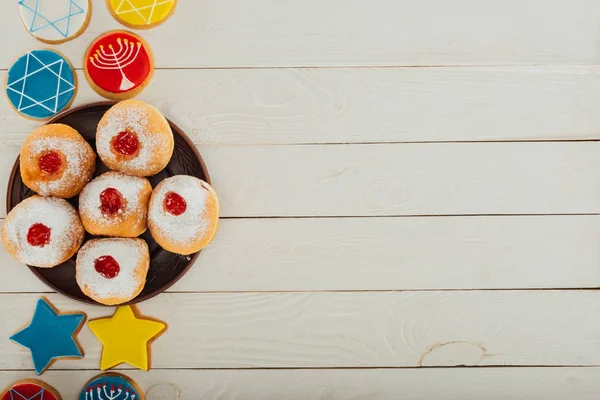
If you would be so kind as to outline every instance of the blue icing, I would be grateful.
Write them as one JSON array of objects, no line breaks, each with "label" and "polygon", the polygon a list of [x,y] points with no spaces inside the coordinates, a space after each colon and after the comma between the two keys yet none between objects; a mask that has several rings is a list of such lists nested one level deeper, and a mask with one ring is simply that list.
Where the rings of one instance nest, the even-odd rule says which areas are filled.
[{"label": "blue icing", "polygon": [[29,349],[31,354],[35,370],[38,375],[42,373],[55,359],[63,357],[73,357],[82,358],[83,356],[78,346],[73,337],[85,319],[85,314],[74,314],[58,315],[51,305],[44,298],[38,300],[35,312],[30,325],[10,337],[11,340]]},{"label": "blue icing", "polygon": [[6,91],[9,101],[16,110],[26,116],[36,119],[43,119],[51,117],[66,108],[72,100],[75,94],[75,78],[73,70],[68,61],[60,54],[51,50],[32,50],[21,56],[9,69],[6,84]]},{"label": "blue icing", "polygon": [[78,400],[143,400],[143,398],[134,386],[122,375],[113,373],[109,373],[98,376],[91,381],[81,390]]},{"label": "blue icing", "polygon": [[44,0],[19,0],[19,5],[33,14],[31,18],[31,23],[27,28],[32,33],[51,27],[65,39],[70,35],[71,19],[77,15],[86,13],[86,11],[73,0],[69,0],[68,9],[65,9],[67,15],[65,15],[53,20],[49,18],[40,12],[40,7],[39,3]]}]

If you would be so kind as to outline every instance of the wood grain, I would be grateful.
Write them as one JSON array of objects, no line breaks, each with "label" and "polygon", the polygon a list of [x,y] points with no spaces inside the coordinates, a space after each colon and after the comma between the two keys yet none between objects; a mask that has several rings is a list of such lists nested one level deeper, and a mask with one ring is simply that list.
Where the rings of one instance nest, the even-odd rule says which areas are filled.
[{"label": "wood grain", "polygon": [[[440,289],[561,288],[600,287],[600,216],[515,216],[511,217],[459,217],[316,219],[222,219],[217,237],[203,252],[193,268],[172,288],[170,292],[224,291],[399,290]],[[34,277],[29,270],[9,256],[2,245],[0,251],[0,264],[5,272],[0,284],[0,292],[45,292],[50,290]]]},{"label": "wood grain", "polygon": [[[600,143],[575,142],[563,143],[544,143],[490,143],[303,146],[225,146],[200,148],[221,201],[221,215],[225,217],[310,216],[374,216],[452,214],[531,214],[600,213]],[[5,165],[0,176],[0,198],[4,198],[10,165],[18,153],[18,148],[4,146],[0,151],[0,158]]]},{"label": "wood grain", "polygon": [[[549,368],[435,369],[305,370],[232,370],[222,371],[200,370],[175,370],[125,371],[144,390],[172,387],[179,389],[181,400],[215,399],[224,400],[256,400],[275,399],[298,400],[324,400],[328,399],[343,400],[412,400],[417,399],[440,400],[456,399],[465,400],[497,399],[508,400],[563,400],[567,398],[574,400],[596,400],[600,389],[600,368]],[[45,373],[42,378],[57,389],[65,399],[77,399],[80,388],[99,371],[50,371]],[[0,373],[0,387],[8,385],[18,379],[30,378],[30,372],[9,371]],[[149,396],[146,400],[176,400],[169,398],[157,399]]]},{"label": "wood grain", "polygon": [[[153,368],[252,368],[275,367],[401,367],[470,365],[474,366],[549,365],[600,365],[600,354],[597,350],[600,325],[600,293],[593,291],[468,291],[460,292],[251,293],[189,294],[164,294],[140,305],[141,312],[166,321],[170,329],[152,345]],[[29,320],[38,297],[34,294],[1,294],[0,313],[5,321],[0,327],[0,355],[0,369],[32,369],[29,352],[7,340],[10,335]],[[53,366],[57,369],[97,369],[101,346],[86,326],[78,336],[87,356],[81,360],[59,360]],[[67,311],[82,310],[91,318],[111,315],[111,308],[81,306],[56,294],[48,297],[59,309]]]},{"label": "wood grain", "polygon": [[[250,2],[243,0],[204,0],[180,2],[172,19],[154,29],[144,31],[142,35],[152,46],[159,68],[291,66],[455,65],[550,63],[594,64],[599,62],[598,41],[600,34],[600,4],[593,0],[575,0],[568,2],[550,2],[543,0],[509,0],[491,3],[474,0],[458,0],[451,2],[436,0],[401,2],[394,0],[379,0],[376,7],[370,0],[355,0],[350,3],[339,0],[257,0]],[[112,29],[124,29],[110,15],[104,3],[94,4],[92,21],[82,36],[59,47],[77,67],[81,67],[84,49],[99,34]],[[0,24],[11,40],[4,40],[0,61],[0,68],[5,68],[23,49],[40,47],[21,25],[16,3],[0,15]]]},{"label": "wood grain", "polygon": [[[599,139],[600,114],[595,107],[600,101],[600,69],[596,67],[539,67],[433,68],[338,68],[288,69],[158,70],[149,86],[138,98],[156,106],[177,124],[201,146],[218,145],[325,143],[533,140],[564,140]],[[3,124],[0,141],[19,144],[40,122],[25,120],[12,110],[7,101],[1,101],[0,108]],[[79,89],[74,105],[102,100],[85,82],[83,73],[79,72]]]}]

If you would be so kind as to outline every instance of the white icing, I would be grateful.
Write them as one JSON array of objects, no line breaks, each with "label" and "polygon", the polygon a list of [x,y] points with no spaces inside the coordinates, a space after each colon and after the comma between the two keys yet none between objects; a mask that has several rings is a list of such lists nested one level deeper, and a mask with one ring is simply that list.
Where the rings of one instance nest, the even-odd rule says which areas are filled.
[{"label": "white icing", "polygon": [[21,17],[27,29],[36,37],[43,40],[54,41],[66,40],[76,35],[85,25],[90,11],[89,6],[89,0],[20,0],[19,2]]},{"label": "white icing", "polygon": [[[116,162],[117,159],[111,148],[111,140],[121,132],[126,131],[135,133],[139,142],[139,151],[137,156],[129,160],[118,160],[125,167],[141,172],[145,170],[156,152],[163,151],[171,146],[168,135],[163,131],[154,131],[149,123],[149,111],[155,108],[145,104],[141,105],[134,102],[129,102],[126,107],[122,103],[118,103],[119,107],[113,107],[107,111],[98,127],[96,138],[97,151],[102,159]],[[151,124],[155,126],[159,124]]]},{"label": "white icing", "polygon": [[[20,203],[10,212],[5,221],[3,228],[7,237],[18,250],[16,256],[23,263],[35,266],[53,266],[58,264],[64,259],[65,255],[83,234],[83,229],[75,209],[66,201],[62,199],[35,196]],[[49,244],[42,247],[30,245],[27,240],[27,235],[30,227],[37,223],[41,223],[51,229]]]},{"label": "white icing", "polygon": [[[190,240],[193,240],[204,234],[209,225],[209,221],[206,217],[206,203],[209,197],[208,191],[204,186],[204,182],[192,176],[178,175],[163,180],[155,189],[151,197],[148,217],[152,222],[155,228],[164,236],[176,243],[184,243]],[[183,214],[176,216],[169,213],[164,209],[164,202],[166,195],[170,192],[174,192],[181,196],[186,202],[187,207]]]},{"label": "white icing", "polygon": [[[148,267],[148,263],[142,264],[144,253],[149,258],[149,251],[147,245],[142,239],[112,238],[91,240],[84,244],[77,255],[77,264],[76,279],[79,286],[86,289],[93,299],[124,298],[130,298],[135,295],[140,285],[145,280]],[[120,268],[118,275],[113,278],[106,278],[95,270],[95,260],[103,256],[111,256],[116,260]],[[140,283],[140,277],[144,280]]]},{"label": "white icing", "polygon": [[38,193],[43,196],[47,196],[71,186],[75,182],[80,182],[81,176],[87,173],[83,168],[86,164],[85,161],[87,158],[89,149],[85,144],[68,138],[48,137],[34,140],[30,144],[30,148],[31,156],[36,160],[45,152],[58,150],[65,155],[66,165],[62,174],[58,179],[41,182],[39,182],[39,189]]},{"label": "white icing", "polygon": [[[134,215],[140,220],[146,220],[147,210],[142,204],[140,195],[143,190],[148,184],[147,179],[128,175],[111,171],[99,176],[89,183],[81,192],[79,198],[79,212],[99,224],[106,225],[118,225],[122,220]],[[106,188],[113,188],[118,190],[125,201],[125,207],[120,209],[117,216],[109,216],[103,215],[100,209],[101,204],[100,195]]]}]

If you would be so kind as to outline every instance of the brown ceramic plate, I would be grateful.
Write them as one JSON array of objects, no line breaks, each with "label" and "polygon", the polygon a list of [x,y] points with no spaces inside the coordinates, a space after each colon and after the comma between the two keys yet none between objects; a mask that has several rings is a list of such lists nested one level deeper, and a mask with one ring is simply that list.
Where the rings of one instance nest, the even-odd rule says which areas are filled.
[{"label": "brown ceramic plate", "polygon": [[[189,269],[198,257],[199,253],[188,256],[182,256],[165,251],[155,242],[148,231],[141,236],[148,244],[150,250],[151,260],[145,287],[138,297],[126,304],[134,304],[149,299],[166,290],[179,280]],[[165,169],[149,179],[153,187],[166,178],[178,174],[192,175],[210,183],[209,176],[205,165],[195,146],[183,131],[169,120],[173,132],[175,145],[172,159]],[[60,123],[68,125],[76,129],[95,149],[95,134],[97,125],[103,115],[115,102],[108,101],[88,104],[64,112],[51,119],[47,123]],[[75,257],[66,262],[53,268],[44,268],[28,267],[36,276],[54,290],[75,300],[96,305],[101,305],[83,294],[75,281]],[[7,212],[23,200],[35,194],[23,184],[20,174],[19,159],[17,158],[10,176],[7,193]],[[95,176],[100,175],[108,170],[98,157]],[[76,208],[78,204],[78,197],[69,200]],[[87,233],[86,240],[94,237]]]}]

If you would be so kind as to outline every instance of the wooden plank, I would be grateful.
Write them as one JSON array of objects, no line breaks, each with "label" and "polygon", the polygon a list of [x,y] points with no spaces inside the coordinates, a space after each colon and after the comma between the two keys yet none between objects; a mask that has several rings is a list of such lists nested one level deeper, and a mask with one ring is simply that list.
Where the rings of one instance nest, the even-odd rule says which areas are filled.
[{"label": "wooden plank", "polygon": [[[183,70],[157,70],[150,86],[138,97],[157,106],[170,118],[179,125],[201,146],[216,145],[388,142],[599,139],[600,115],[594,106],[600,102],[600,69],[596,67],[576,67],[407,68],[309,69]],[[7,102],[0,102],[0,115],[4,116],[0,140],[18,146],[30,131],[39,126],[39,122],[26,120],[13,111]],[[83,73],[79,72],[79,89],[75,105],[97,101],[101,98],[87,85]]]},{"label": "wooden plank", "polygon": [[[597,39],[599,35],[600,4],[593,0],[575,0],[568,2],[550,2],[543,0],[508,0],[491,4],[475,0],[456,0],[452,2],[433,0],[401,2],[394,0],[378,0],[376,7],[370,0],[355,0],[350,3],[340,0],[257,0],[250,2],[243,0],[204,0],[181,2],[172,18],[160,27],[140,33],[151,43],[158,67],[240,67],[404,65],[436,65],[552,63],[593,64],[598,62]],[[23,49],[40,47],[23,27],[15,4],[0,16],[1,31],[12,40],[4,40],[0,67],[5,68]],[[109,14],[103,3],[94,4],[92,21],[86,32],[79,38],[61,45],[60,49],[80,68],[84,50],[98,34],[111,29],[124,29]]]},{"label": "wooden plank", "polygon": [[[316,219],[229,219],[222,221],[216,239],[202,254],[194,267],[169,291],[279,291],[465,289],[535,288],[581,288],[600,287],[600,216],[529,216],[525,217],[442,217],[402,218]],[[30,271],[7,254],[4,247],[0,246],[0,263],[6,273],[0,283],[0,292],[42,292],[50,290],[32,275]]]},{"label": "wooden plank", "polygon": [[[276,399],[296,400],[323,399],[350,400],[406,400],[417,399],[440,400],[456,399],[467,400],[495,399],[546,400],[596,400],[600,391],[600,368],[508,368],[474,369],[454,368],[449,369],[283,370],[176,370],[126,371],[127,375],[136,381],[144,391],[168,393],[178,389],[182,400],[214,399],[225,400],[253,400]],[[99,371],[82,371],[75,373],[67,371],[48,371],[41,377],[57,389],[65,399],[75,399],[87,381],[97,375]],[[18,379],[31,378],[30,373],[18,371],[8,371],[0,373],[0,386],[6,386]],[[147,400],[177,400],[169,397],[161,398],[148,395]]]},{"label": "wooden plank", "polygon": [[[154,368],[184,368],[343,367],[399,367],[468,365],[477,366],[600,365],[600,352],[597,345],[600,326],[600,293],[593,291],[545,291],[392,292],[164,294],[143,304],[140,311],[169,323],[169,330],[151,346]],[[7,337],[29,320],[38,297],[34,294],[4,295],[0,295],[0,314],[5,319],[0,328],[0,337]],[[57,369],[94,369],[98,367],[101,346],[86,326],[78,336],[87,355],[81,360],[59,360],[53,366]],[[0,344],[0,369],[32,369],[29,352],[4,339]],[[83,310],[91,319],[112,314],[111,308],[85,307],[58,295],[49,295],[50,300],[61,310]]]},{"label": "wooden plank", "polygon": [[[549,142],[544,143],[460,143],[372,145],[356,145],[201,147],[200,151],[205,158],[215,187],[220,196],[222,217],[310,216],[368,216],[466,214],[515,214],[600,213],[600,142]],[[1,162],[9,165],[16,157],[19,149],[5,147],[0,150]],[[6,165],[0,178],[0,198],[4,198],[9,169]]]}]

